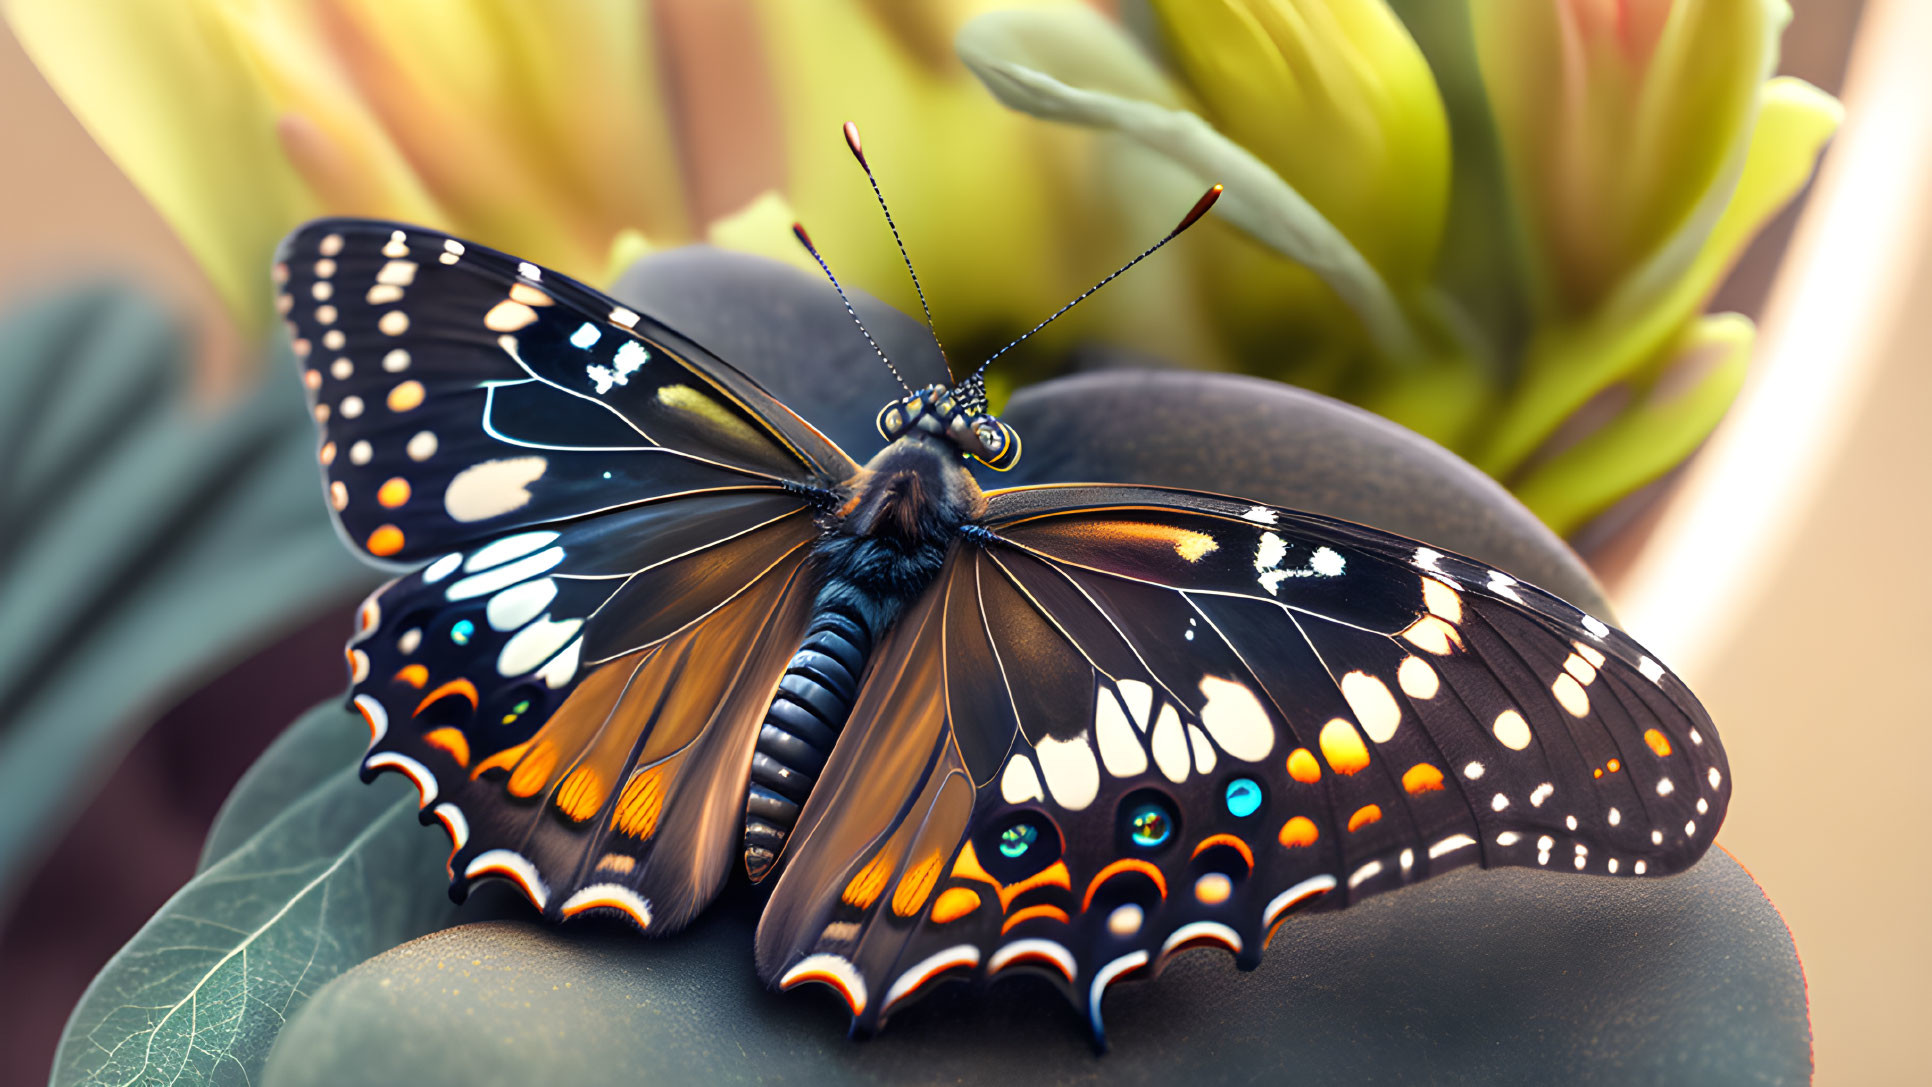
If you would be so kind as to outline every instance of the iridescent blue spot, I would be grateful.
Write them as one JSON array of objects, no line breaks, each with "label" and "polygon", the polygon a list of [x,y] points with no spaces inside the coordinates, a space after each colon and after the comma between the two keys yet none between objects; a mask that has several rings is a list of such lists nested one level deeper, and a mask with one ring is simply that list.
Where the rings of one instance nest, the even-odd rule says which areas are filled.
[{"label": "iridescent blue spot", "polygon": [[465,619],[457,622],[451,629],[450,638],[457,645],[467,645],[474,633],[475,627],[472,621]]},{"label": "iridescent blue spot", "polygon": [[1230,814],[1238,818],[1244,818],[1253,814],[1260,808],[1262,801],[1262,792],[1257,782],[1249,778],[1237,778],[1228,783],[1225,793],[1226,804]]},{"label": "iridescent blue spot", "polygon": [[1148,848],[1158,847],[1166,842],[1172,834],[1172,823],[1166,810],[1159,804],[1148,802],[1136,806],[1129,815],[1129,827],[1131,840],[1135,845]]},{"label": "iridescent blue spot", "polygon": [[571,336],[569,342],[577,348],[587,350],[596,344],[601,337],[601,331],[589,322],[584,322]]},{"label": "iridescent blue spot", "polygon": [[1001,854],[1008,859],[1017,859],[1027,852],[1037,840],[1039,831],[1030,823],[1020,823],[1004,830],[1001,834],[998,848]]}]

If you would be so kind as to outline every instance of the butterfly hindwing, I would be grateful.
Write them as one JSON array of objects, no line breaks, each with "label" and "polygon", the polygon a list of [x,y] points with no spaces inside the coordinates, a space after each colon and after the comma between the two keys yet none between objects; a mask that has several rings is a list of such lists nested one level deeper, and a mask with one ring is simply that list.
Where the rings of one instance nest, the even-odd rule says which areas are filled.
[{"label": "butterfly hindwing", "polygon": [[[1519,865],[1627,876],[1681,870],[1707,849],[1729,796],[1724,757],[1696,700],[1629,638],[1566,603],[1483,565],[1358,525],[1193,493],[1129,487],[1044,487],[993,494],[982,531],[957,547],[940,579],[883,648],[847,733],[893,749],[891,776],[867,778],[875,758],[842,743],[807,811],[759,936],[759,970],[773,984],[825,981],[844,991],[860,1029],[875,1029],[893,1008],[943,977],[988,979],[1027,969],[1056,982],[1100,1031],[1100,997],[1114,980],[1157,972],[1166,957],[1191,945],[1221,945],[1250,966],[1290,910],[1333,908],[1465,865]],[[892,731],[915,706],[916,731]]]},{"label": "butterfly hindwing", "polygon": [[835,484],[856,468],[831,442],[739,372],[669,328],[563,275],[419,226],[333,218],[309,224],[285,240],[277,256],[278,304],[286,317],[319,433],[318,450],[331,509],[343,534],[365,557],[408,566],[490,536],[654,497],[753,483]]}]

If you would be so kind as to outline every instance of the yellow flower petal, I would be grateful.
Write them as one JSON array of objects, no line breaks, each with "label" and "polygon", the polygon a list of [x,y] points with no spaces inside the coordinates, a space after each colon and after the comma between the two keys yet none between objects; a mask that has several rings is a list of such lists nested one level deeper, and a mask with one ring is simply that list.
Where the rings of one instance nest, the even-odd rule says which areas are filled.
[{"label": "yellow flower petal", "polygon": [[1503,0],[1472,0],[1471,19],[1482,74],[1531,244],[1533,270],[1544,287],[1543,308],[1558,318],[1587,314],[1697,213],[1709,195],[1731,185],[1760,88],[1775,62],[1778,37],[1790,14],[1783,0],[1564,0],[1527,4]]},{"label": "yellow flower petal", "polygon": [[1449,193],[1449,134],[1445,109],[1427,62],[1400,20],[1379,0],[1153,0],[1166,49],[1216,128],[1268,164],[1343,233],[1399,292],[1431,271]]},{"label": "yellow flower petal", "polygon": [[[942,340],[958,366],[967,365],[1041,318],[1107,270],[1108,255],[1092,244],[1088,202],[1078,197],[1088,138],[1004,110],[956,60],[936,67],[907,48],[857,0],[831,0],[805,5],[789,0],[760,0],[758,6],[786,135],[786,191],[800,221],[840,277],[909,312],[919,313],[918,302],[866,181],[839,134],[842,123],[853,120],[931,302]],[[982,0],[946,6],[956,19],[1004,2]],[[1076,309],[1053,334],[1066,338],[1092,317]]]},{"label": "yellow flower petal", "polygon": [[245,322],[260,327],[273,314],[265,262],[277,241],[291,226],[319,210],[300,178],[283,156],[276,134],[277,111],[260,92],[246,56],[198,4],[128,0],[10,0],[4,10],[13,30],[44,76],[104,149],[173,226],[223,296]]},{"label": "yellow flower petal", "polygon": [[[1843,111],[1835,100],[1799,80],[1779,77],[1767,83],[1740,174],[1727,204],[1685,271],[1648,294],[1644,308],[1614,300],[1583,322],[1552,325],[1539,331],[1528,347],[1524,378],[1509,407],[1491,431],[1489,443],[1473,457],[1478,466],[1504,479],[1565,419],[1600,390],[1633,374],[1694,316],[1751,238],[1805,184],[1824,144],[1839,123]],[[1632,288],[1648,285],[1638,278]]]}]

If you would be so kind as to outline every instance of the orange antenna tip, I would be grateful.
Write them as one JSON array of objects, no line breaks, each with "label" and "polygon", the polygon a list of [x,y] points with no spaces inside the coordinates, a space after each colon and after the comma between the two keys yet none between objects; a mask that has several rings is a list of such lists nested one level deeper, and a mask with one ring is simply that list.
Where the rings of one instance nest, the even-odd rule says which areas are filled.
[{"label": "orange antenna tip", "polygon": [[1178,234],[1186,230],[1207,214],[1224,191],[1224,186],[1216,183],[1204,193],[1170,234]]},{"label": "orange antenna tip", "polygon": [[848,145],[855,157],[863,167],[869,168],[864,156],[860,137],[856,124],[848,120],[843,126],[843,134]]},{"label": "orange antenna tip", "polygon": [[810,250],[816,250],[805,229],[801,223],[794,222],[791,229],[795,236],[806,249]]}]

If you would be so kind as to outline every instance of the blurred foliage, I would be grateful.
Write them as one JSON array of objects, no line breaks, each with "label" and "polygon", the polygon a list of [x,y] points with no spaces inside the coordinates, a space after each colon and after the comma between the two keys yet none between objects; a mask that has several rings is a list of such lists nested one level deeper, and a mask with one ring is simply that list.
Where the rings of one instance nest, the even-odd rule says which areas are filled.
[{"label": "blurred foliage", "polygon": [[399,778],[362,784],[355,763],[364,731],[356,716],[330,704],[313,710],[292,726],[238,785],[212,831],[200,870],[101,971],[70,1018],[50,1081],[57,1086],[110,1084],[250,1084],[257,1081],[287,1016],[330,979],[374,954],[451,923],[456,915],[439,874],[447,843],[418,825],[415,790]]},{"label": "blurred foliage", "polygon": [[0,322],[0,614],[0,795],[0,899],[17,891],[20,873],[39,858],[122,755],[141,719],[187,684],[241,654],[317,603],[375,581],[342,548],[320,503],[311,435],[294,382],[277,382],[217,414],[196,410],[187,403],[188,351],[171,320],[142,295],[121,286],[72,289],[26,306]]},{"label": "blurred foliage", "polygon": [[[603,282],[647,250],[701,239],[806,265],[785,228],[801,217],[843,277],[906,309],[916,304],[866,187],[834,131],[856,120],[957,355],[986,351],[1032,323],[1164,228],[1211,182],[1229,186],[1214,225],[1073,313],[1052,341],[1015,354],[994,378],[996,392],[1069,365],[1049,344],[1099,340],[1190,365],[1271,376],[1366,406],[1450,446],[1508,485],[1565,532],[1687,457],[1721,416],[1735,390],[1751,332],[1734,320],[1704,328],[1700,310],[1741,249],[1803,183],[1839,117],[1836,101],[1797,80],[1773,78],[1785,0],[1138,0],[1093,6],[1072,0],[731,0],[755,40],[711,41],[713,55],[668,58],[664,9],[692,10],[690,0],[577,0],[534,6],[511,0],[182,0],[3,0],[18,37],[79,117],[173,223],[250,328],[269,321],[264,267],[276,238],[314,214],[359,214],[422,222]],[[737,213],[700,223],[694,141],[675,102],[694,76],[742,83],[784,136],[770,190]],[[1738,365],[1707,366],[1711,339],[1732,344]]]},{"label": "blurred foliage", "polygon": [[1082,8],[988,13],[961,31],[959,53],[1007,106],[1047,119],[1096,130],[1170,165],[1168,172],[1114,174],[1125,200],[1171,209],[1209,182],[1226,183],[1222,230],[1190,249],[1197,299],[1218,342],[1220,364],[1285,380],[1357,402],[1442,442],[1506,483],[1552,526],[1566,532],[1684,459],[1716,424],[1739,386],[1753,331],[1739,316],[1701,317],[1703,304],[1749,240],[1804,183],[1841,113],[1834,99],[1795,79],[1771,78],[1789,11],[1782,0],[1641,0],[1623,5],[1551,0],[1148,0],[1126,4],[1124,25]]}]

